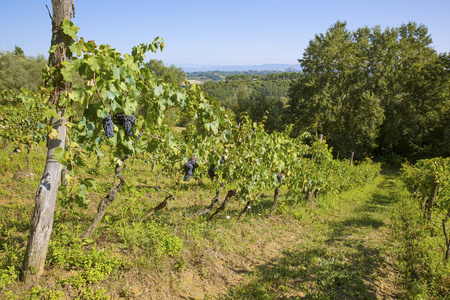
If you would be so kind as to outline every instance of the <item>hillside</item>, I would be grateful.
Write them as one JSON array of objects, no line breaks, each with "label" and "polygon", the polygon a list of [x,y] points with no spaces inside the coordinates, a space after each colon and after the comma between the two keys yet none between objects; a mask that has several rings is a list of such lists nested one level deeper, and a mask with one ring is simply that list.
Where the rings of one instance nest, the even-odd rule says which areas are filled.
[{"label": "hillside", "polygon": [[184,69],[184,71],[189,73],[196,72],[209,72],[213,71],[232,72],[260,71],[265,72],[283,72],[287,69],[294,71],[300,71],[300,64],[273,64],[251,65],[210,65],[206,66],[202,65],[187,65],[189,64],[183,65],[183,64],[178,66]]},{"label": "hillside", "polygon": [[222,71],[218,70],[206,71],[202,71],[188,72],[186,78],[191,81],[194,80],[199,82],[199,85],[209,81],[217,82],[218,81],[224,81],[228,77],[238,75],[243,75],[252,77],[254,76],[263,77],[269,74],[292,73],[296,73],[300,71],[292,68],[286,68],[288,69],[266,70],[249,70],[235,71],[237,70],[229,71]]}]

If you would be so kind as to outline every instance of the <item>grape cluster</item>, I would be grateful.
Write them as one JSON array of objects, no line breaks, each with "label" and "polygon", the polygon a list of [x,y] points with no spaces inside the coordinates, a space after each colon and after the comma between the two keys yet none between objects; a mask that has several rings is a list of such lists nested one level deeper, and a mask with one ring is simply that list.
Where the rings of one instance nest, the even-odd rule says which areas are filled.
[{"label": "grape cluster", "polygon": [[113,129],[114,125],[110,115],[107,116],[109,117],[104,118],[103,121],[103,128],[107,137],[110,138],[114,137],[114,134]]},{"label": "grape cluster", "polygon": [[136,121],[136,119],[133,114],[128,117],[125,113],[119,113],[114,116],[115,120],[117,120],[118,124],[124,126],[125,132],[128,136],[131,136],[132,134],[132,127]]},{"label": "grape cluster", "polygon": [[277,179],[280,184],[282,183],[282,177],[283,177],[281,173],[277,173],[276,175]]},{"label": "grape cluster", "polygon": [[[213,164],[215,163],[211,164],[209,169],[208,170],[208,174],[211,180],[213,181],[215,176],[216,176],[215,173],[216,168],[217,168],[215,164]],[[220,164],[223,164],[225,160],[225,156],[222,156],[220,162]]]},{"label": "grape cluster", "polygon": [[208,174],[211,180],[212,181],[213,181],[215,176],[216,176],[215,173],[216,168],[215,164],[211,164],[209,169],[208,170]]},{"label": "grape cluster", "polygon": [[191,158],[189,161],[184,164],[184,169],[185,175],[183,180],[185,181],[189,181],[190,176],[194,175],[193,174],[193,173],[198,166],[198,164],[195,160]]}]

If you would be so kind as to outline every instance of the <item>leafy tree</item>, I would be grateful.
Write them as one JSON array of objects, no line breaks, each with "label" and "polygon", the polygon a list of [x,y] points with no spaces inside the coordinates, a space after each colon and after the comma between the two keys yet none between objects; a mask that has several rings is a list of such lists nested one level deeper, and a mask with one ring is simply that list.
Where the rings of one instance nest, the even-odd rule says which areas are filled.
[{"label": "leafy tree", "polygon": [[265,120],[265,128],[269,131],[278,130],[282,128],[284,123],[283,118],[283,109],[287,102],[288,90],[290,82],[293,78],[300,76],[299,73],[276,73],[263,76],[259,75],[254,75],[250,76],[245,74],[228,76],[225,81],[215,82],[207,82],[202,86],[202,90],[214,97],[224,107],[231,110],[236,116],[236,120],[239,121],[243,115],[248,115],[252,121],[259,122]]},{"label": "leafy tree", "polygon": [[[184,79],[185,73],[181,68],[177,68],[175,65],[171,65],[168,67],[164,65],[163,61],[154,59],[151,59],[146,65],[156,76],[160,80],[166,83],[170,83],[181,88],[184,83]],[[177,117],[177,108],[173,108],[166,111],[166,116],[164,122],[168,125],[172,127],[177,125],[181,126],[185,126],[188,122],[188,120],[184,118],[180,120]]]},{"label": "leafy tree", "polygon": [[183,85],[185,72],[180,68],[178,68],[174,65],[170,65],[169,67],[165,66],[161,60],[152,59],[145,65],[151,69],[154,74],[160,79],[167,83],[171,83],[180,87]]},{"label": "leafy tree", "polygon": [[347,30],[346,23],[338,22],[324,34],[316,35],[307,48],[300,62],[303,68],[303,76],[290,87],[290,102],[289,113],[291,121],[296,125],[299,132],[305,129],[319,132],[328,137],[329,144],[334,147],[335,152],[345,157],[350,155],[353,151],[362,156],[367,155],[375,146],[378,129],[381,124],[383,117],[380,100],[373,94],[368,81],[366,67],[368,59],[364,51],[368,44],[368,29],[362,29],[354,34]]},{"label": "leafy tree", "polygon": [[394,152],[403,156],[416,157],[423,155],[432,155],[438,151],[441,155],[446,151],[441,147],[432,149],[431,145],[443,144],[432,134],[445,132],[449,98],[448,69],[445,69],[445,55],[440,56],[430,47],[431,39],[425,26],[411,22],[398,28],[387,29],[383,31],[378,27],[371,28],[364,27],[350,33],[345,22],[337,22],[324,34],[318,34],[309,44],[300,62],[303,68],[303,75],[290,88],[289,108],[286,113],[291,123],[295,124],[294,132],[301,132],[305,130],[316,131],[326,135],[335,153],[348,158],[353,151],[359,157],[376,153],[380,155]]},{"label": "leafy tree", "polygon": [[25,55],[23,49],[20,47],[16,45],[15,47],[14,54],[18,56],[23,56]]},{"label": "leafy tree", "polygon": [[0,91],[5,90],[13,90],[18,92],[22,88],[35,92],[37,92],[42,85],[42,79],[41,70],[45,68],[46,62],[45,58],[41,55],[34,57],[26,57],[23,51],[20,47],[16,46],[15,51],[11,53],[10,51],[0,53]]}]

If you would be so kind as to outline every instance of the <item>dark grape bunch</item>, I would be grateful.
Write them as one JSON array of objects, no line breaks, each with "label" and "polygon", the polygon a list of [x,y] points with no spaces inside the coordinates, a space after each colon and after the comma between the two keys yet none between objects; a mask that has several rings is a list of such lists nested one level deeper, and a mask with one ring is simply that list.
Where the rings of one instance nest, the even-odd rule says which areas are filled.
[{"label": "dark grape bunch", "polygon": [[124,128],[127,135],[130,136],[132,135],[132,127],[134,124],[136,120],[136,118],[132,115],[128,116],[130,117],[125,118],[124,123]]},{"label": "dark grape bunch", "polygon": [[277,179],[280,184],[282,183],[282,179],[283,175],[281,173],[277,173],[276,175]]},{"label": "dark grape bunch", "polygon": [[113,129],[114,125],[110,115],[107,116],[109,117],[104,118],[103,121],[103,128],[107,137],[110,138],[114,137],[114,134]]},{"label": "dark grape bunch", "polygon": [[191,175],[192,177],[193,173],[198,166],[198,164],[195,160],[191,158],[189,161],[184,164],[184,169],[185,175],[183,180],[185,181],[189,181]]},{"label": "dark grape bunch", "polygon": [[217,175],[215,175],[216,166],[213,162],[213,164],[211,164],[209,169],[208,170],[208,174],[212,182],[215,179],[213,178]]},{"label": "dark grape bunch", "polygon": [[[211,164],[209,169],[208,170],[208,174],[212,182],[214,180],[215,174],[216,166],[213,162],[213,164]],[[220,162],[220,164],[223,164],[225,160],[225,156],[222,156]]]},{"label": "dark grape bunch", "polygon": [[118,125],[124,126],[125,132],[128,136],[131,136],[132,134],[132,127],[136,121],[136,119],[133,114],[128,117],[125,113],[119,113],[114,116],[115,120],[117,121]]}]

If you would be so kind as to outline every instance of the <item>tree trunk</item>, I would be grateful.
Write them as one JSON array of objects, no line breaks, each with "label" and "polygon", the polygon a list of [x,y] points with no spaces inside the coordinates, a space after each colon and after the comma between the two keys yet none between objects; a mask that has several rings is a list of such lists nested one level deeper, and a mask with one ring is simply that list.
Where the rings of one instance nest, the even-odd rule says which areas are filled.
[{"label": "tree trunk", "polygon": [[450,257],[450,241],[446,228],[446,222],[447,220],[450,216],[450,211],[442,221],[443,229],[443,230],[446,242],[446,247],[447,247],[445,256],[445,260],[447,263]]},{"label": "tree trunk", "polygon": [[107,208],[116,198],[118,194],[125,184],[125,180],[120,173],[127,167],[125,163],[122,168],[116,165],[115,173],[120,182],[116,187],[114,182],[110,189],[108,193],[100,202],[98,206],[97,213],[93,220],[89,226],[86,230],[81,236],[81,238],[90,238],[94,231],[95,231],[106,212]]},{"label": "tree trunk", "polygon": [[422,212],[423,211],[425,207],[426,200],[426,196],[424,194],[420,200],[421,208]]},{"label": "tree trunk", "polygon": [[432,210],[437,191],[438,185],[438,183],[433,183],[430,193],[430,195],[428,199],[427,200],[425,207],[425,215],[426,219],[430,222],[432,221]]},{"label": "tree trunk", "polygon": [[274,212],[276,208],[279,196],[279,190],[282,184],[280,184],[280,185],[276,187],[274,194],[274,200],[273,204],[269,213],[266,217],[268,218],[271,217]]},{"label": "tree trunk", "polygon": [[219,201],[219,198],[221,190],[224,188],[225,184],[220,182],[219,183],[220,185],[217,191],[216,190],[216,194],[212,200],[210,205],[206,208],[203,210],[196,213],[192,215],[192,217],[206,215],[204,214],[209,214],[214,208]]},{"label": "tree trunk", "polygon": [[173,195],[168,195],[170,196],[166,196],[166,198],[160,203],[158,205],[147,212],[142,219],[142,221],[144,220],[153,214],[161,210],[166,207],[167,207],[168,203],[168,199],[169,200],[173,198]]},{"label": "tree trunk", "polygon": [[208,218],[207,223],[209,225],[214,216],[225,209],[228,203],[231,198],[232,197],[236,195],[236,192],[233,190],[229,190],[225,198],[225,199],[219,208],[217,208],[215,212]]},{"label": "tree trunk", "polygon": [[167,207],[168,203],[168,200],[172,199],[176,200],[177,198],[175,195],[168,191],[163,189],[159,188],[159,179],[164,169],[161,169],[158,175],[155,186],[151,186],[151,188],[154,188],[157,192],[161,191],[169,195],[159,204],[155,207],[148,211],[141,220],[142,221],[151,215],[158,211],[163,209],[163,208]]},{"label": "tree trunk", "polygon": [[101,161],[101,157],[99,156],[97,156],[97,162],[95,166],[95,167],[97,170],[100,166]]},{"label": "tree trunk", "polygon": [[[58,133],[58,138],[54,139],[47,138],[48,153],[47,151],[45,168],[39,185],[36,192],[34,212],[31,221],[31,228],[21,272],[21,280],[25,282],[37,282],[44,271],[45,260],[52,230],[55,206],[61,171],[61,165],[58,161],[53,159],[54,152],[56,148],[61,147],[64,149],[66,136],[65,131],[65,125],[64,110],[58,106],[58,101],[61,95],[66,91],[71,89],[71,86],[63,81],[54,83],[55,92],[51,100],[59,109],[59,118],[51,118],[51,125]],[[71,60],[70,51],[66,51],[68,46],[64,41],[63,36],[63,32],[60,27],[63,19],[71,20],[72,0],[52,0],[53,11],[52,24],[52,36],[51,45],[61,45],[55,52],[50,54],[49,65],[54,66],[62,62]]]},{"label": "tree trunk", "polygon": [[320,190],[318,189],[314,191],[314,203],[316,204],[318,199],[318,195]]},{"label": "tree trunk", "polygon": [[305,201],[306,203],[310,203],[312,199],[313,193],[313,189],[308,189],[305,194]]},{"label": "tree trunk", "polygon": [[250,199],[246,204],[244,208],[240,214],[237,219],[237,221],[240,221],[246,214],[251,208],[251,206],[253,202]]},{"label": "tree trunk", "polygon": [[9,144],[9,140],[7,139],[6,138],[3,142],[3,151],[7,151],[6,150]]}]

